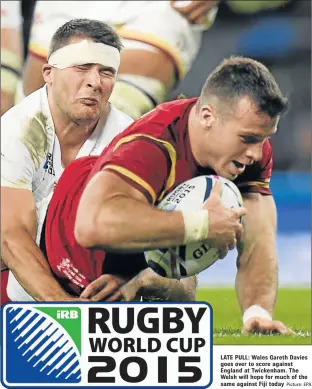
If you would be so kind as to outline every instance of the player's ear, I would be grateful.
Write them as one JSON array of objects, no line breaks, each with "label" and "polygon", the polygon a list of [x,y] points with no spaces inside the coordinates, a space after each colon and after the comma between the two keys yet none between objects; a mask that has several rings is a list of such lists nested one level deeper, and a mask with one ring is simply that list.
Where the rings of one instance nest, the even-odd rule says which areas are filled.
[{"label": "player's ear", "polygon": [[204,128],[208,130],[212,125],[215,119],[213,107],[209,104],[205,105],[202,105],[199,110],[199,118],[200,122]]},{"label": "player's ear", "polygon": [[44,78],[45,83],[50,84],[52,81],[52,75],[51,77],[52,70],[52,66],[47,63],[43,65],[42,70],[43,80]]}]

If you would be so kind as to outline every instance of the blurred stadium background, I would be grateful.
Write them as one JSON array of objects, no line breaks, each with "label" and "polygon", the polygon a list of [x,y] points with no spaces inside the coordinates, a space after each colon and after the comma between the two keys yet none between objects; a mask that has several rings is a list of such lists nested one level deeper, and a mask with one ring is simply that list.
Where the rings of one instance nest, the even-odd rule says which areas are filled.
[{"label": "blurred stadium background", "polygon": [[[272,139],[275,158],[275,163],[272,188],[277,204],[279,220],[278,225],[278,252],[280,260],[280,285],[295,286],[306,286],[311,284],[311,162],[312,137],[310,112],[311,108],[311,2],[303,0],[290,0],[287,4],[274,10],[249,14],[236,13],[225,1],[221,3],[215,23],[204,35],[204,41],[197,60],[183,82],[172,93],[170,98],[175,98],[180,92],[188,97],[197,96],[208,73],[225,57],[233,54],[238,55],[250,56],[261,61],[268,66],[276,78],[283,92],[290,96],[291,108],[280,124],[278,133]],[[204,286],[233,285],[235,276],[235,253],[230,253],[226,259],[219,262],[200,275],[200,284]],[[25,58],[27,51],[27,45],[35,1],[31,0],[21,0],[24,36]]]}]

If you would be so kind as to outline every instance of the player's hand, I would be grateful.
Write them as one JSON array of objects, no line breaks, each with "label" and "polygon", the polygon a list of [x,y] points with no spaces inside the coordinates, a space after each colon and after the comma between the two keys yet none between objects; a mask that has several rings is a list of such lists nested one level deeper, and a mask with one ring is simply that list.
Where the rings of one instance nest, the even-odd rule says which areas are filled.
[{"label": "player's hand", "polygon": [[127,280],[119,276],[108,274],[104,274],[94,281],[89,284],[84,290],[80,296],[80,298],[89,299],[92,301],[119,301],[121,298],[121,288],[127,281]]},{"label": "player's hand", "polygon": [[180,1],[170,0],[171,7],[181,14],[184,18],[188,20],[189,23],[193,24],[197,24],[201,25],[205,22],[208,12],[215,7],[219,2],[219,0],[212,0],[206,1],[208,0],[186,1]]},{"label": "player's hand", "polygon": [[119,301],[127,302],[134,301],[138,301],[140,300],[139,291],[141,288],[141,287],[137,281],[138,280],[132,279],[134,280],[131,280],[122,287],[120,291],[120,299]]},{"label": "player's hand", "polygon": [[121,301],[125,301],[127,302],[137,300],[141,299],[140,298],[140,291],[143,287],[151,285],[153,285],[155,273],[149,268],[148,268],[141,271],[121,288]]},{"label": "player's hand", "polygon": [[269,334],[273,333],[288,334],[295,335],[295,332],[289,328],[284,325],[281,321],[272,320],[261,318],[254,317],[256,318],[251,318],[247,320],[243,327],[243,330],[242,330],[244,334],[255,334],[253,333],[262,334]]},{"label": "player's hand", "polygon": [[243,231],[243,227],[239,219],[246,214],[246,208],[242,207],[233,209],[225,208],[222,204],[220,198],[222,191],[222,185],[218,180],[212,189],[209,197],[202,207],[208,210],[209,214],[209,227],[208,238],[207,240],[212,247],[219,248],[219,258],[224,258],[228,251],[235,248],[239,239],[241,239]]},{"label": "player's hand", "polygon": [[170,294],[170,291],[167,290],[167,284],[163,282],[165,280],[155,273],[150,267],[139,272],[138,275],[133,278],[128,282],[121,288],[121,301],[129,301],[138,300],[142,295],[147,296],[152,296],[156,297],[158,296],[162,296],[167,293]]}]

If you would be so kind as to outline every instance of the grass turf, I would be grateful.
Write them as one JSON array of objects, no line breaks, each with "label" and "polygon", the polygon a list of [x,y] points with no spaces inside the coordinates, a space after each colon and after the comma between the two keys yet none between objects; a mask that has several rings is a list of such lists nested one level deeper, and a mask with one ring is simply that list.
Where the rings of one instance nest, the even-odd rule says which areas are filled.
[{"label": "grass turf", "polygon": [[222,344],[226,345],[235,344],[294,344],[298,345],[311,344],[311,289],[291,288],[279,288],[275,313],[275,318],[294,330],[297,335],[243,335],[241,332],[241,315],[234,288],[198,288],[197,301],[206,301],[213,307],[213,340],[214,344]]}]

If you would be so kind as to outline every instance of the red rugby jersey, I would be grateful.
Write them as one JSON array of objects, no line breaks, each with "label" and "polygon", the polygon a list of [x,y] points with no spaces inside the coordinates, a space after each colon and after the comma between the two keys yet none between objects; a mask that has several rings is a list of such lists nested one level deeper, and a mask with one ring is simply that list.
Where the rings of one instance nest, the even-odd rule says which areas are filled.
[{"label": "red rugby jersey", "polygon": [[[197,98],[174,101],[162,104],[151,112],[135,122],[127,129],[113,140],[111,144],[106,148],[97,161],[92,171],[91,176],[100,170],[109,170],[114,172],[141,191],[151,203],[156,203],[175,187],[181,183],[195,176],[215,173],[210,169],[197,166],[191,151],[187,127],[189,113]],[[272,151],[269,141],[264,141],[262,161],[246,167],[245,172],[234,181],[242,192],[252,191],[270,195],[269,182],[272,172]]]},{"label": "red rugby jersey", "polygon": [[[108,254],[114,258],[109,262],[105,251],[84,249],[76,241],[74,235],[74,228],[79,200],[88,181],[99,171],[103,169],[114,172],[143,193],[150,203],[154,204],[158,202],[177,185],[195,176],[205,174],[214,174],[212,170],[200,168],[196,163],[191,151],[187,127],[189,113],[197,98],[174,101],[162,104],[135,122],[113,140],[109,146],[105,148],[99,157],[94,156],[81,158],[70,164],[65,170],[58,182],[47,213],[46,234],[46,246],[49,263],[60,283],[68,290],[79,294],[86,285],[104,273],[117,273],[132,276],[144,266],[144,258],[134,256],[130,259],[128,255]],[[261,162],[246,167],[245,172],[234,181],[242,192],[251,191],[270,195],[269,182],[272,171],[272,152],[270,144],[266,141],[263,147],[263,157]]]}]

